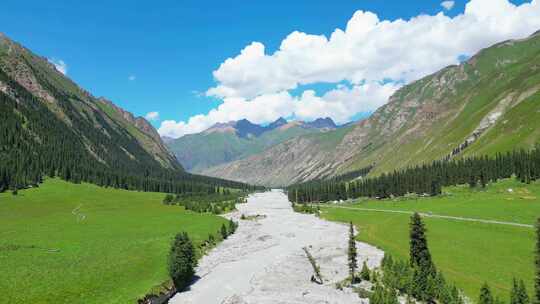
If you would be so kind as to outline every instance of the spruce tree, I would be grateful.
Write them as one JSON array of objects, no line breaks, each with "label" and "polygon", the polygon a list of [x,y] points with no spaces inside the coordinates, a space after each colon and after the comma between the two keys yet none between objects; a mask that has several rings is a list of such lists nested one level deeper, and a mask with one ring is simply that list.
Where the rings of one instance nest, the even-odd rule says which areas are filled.
[{"label": "spruce tree", "polygon": [[357,256],[356,243],[354,235],[354,227],[351,221],[350,223],[349,235],[348,254],[348,261],[349,271],[351,278],[351,283],[355,283],[355,274],[357,267]]},{"label": "spruce tree", "polygon": [[176,235],[174,239],[169,253],[168,266],[169,274],[177,290],[180,291],[186,288],[190,283],[194,274],[194,268],[196,267],[197,263],[195,256],[195,250],[191,241],[186,233],[183,232]]},{"label": "spruce tree", "polygon": [[237,225],[231,218],[229,221],[229,234],[233,234],[236,231]]},{"label": "spruce tree", "polygon": [[363,280],[368,281],[370,280],[370,271],[367,265],[366,261],[364,261],[363,264],[360,274],[360,278]]},{"label": "spruce tree", "polygon": [[518,288],[519,288],[518,285],[517,281],[514,277],[512,284],[512,287],[510,295],[510,304],[521,304],[519,303]]},{"label": "spruce tree", "polygon": [[436,294],[436,289],[433,283],[436,273],[427,244],[427,240],[425,234],[426,230],[419,214],[418,213],[414,213],[411,218],[410,229],[410,264],[413,269],[413,273],[412,292],[414,297],[423,301],[432,301]]},{"label": "spruce tree", "polygon": [[525,284],[523,280],[520,280],[519,287],[519,295],[520,303],[524,304],[528,304],[530,303],[530,299],[526,289]]},{"label": "spruce tree", "polygon": [[512,289],[511,291],[510,304],[529,304],[530,300],[525,287],[523,280],[518,281],[514,278],[513,283]]},{"label": "spruce tree", "polygon": [[494,304],[494,300],[489,287],[486,282],[485,284],[481,287],[480,294],[478,304]]},{"label": "spruce tree", "polygon": [[224,240],[228,237],[228,233],[227,228],[225,225],[226,224],[222,224],[220,231],[223,241]]},{"label": "spruce tree", "polygon": [[415,212],[411,217],[410,230],[410,260],[411,266],[426,269],[430,274],[434,269],[433,264],[429,250],[425,233],[426,233],[426,229],[419,214]]},{"label": "spruce tree", "polygon": [[433,180],[431,184],[431,188],[430,195],[432,196],[436,196],[441,194],[442,192],[441,186],[439,181],[437,180]]}]

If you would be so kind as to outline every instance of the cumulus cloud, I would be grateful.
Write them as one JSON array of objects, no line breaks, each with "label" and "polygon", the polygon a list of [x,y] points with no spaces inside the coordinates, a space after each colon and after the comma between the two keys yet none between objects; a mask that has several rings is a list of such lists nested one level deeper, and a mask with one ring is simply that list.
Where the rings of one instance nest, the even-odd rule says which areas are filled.
[{"label": "cumulus cloud", "polygon": [[176,138],[189,134],[201,132],[218,122],[226,122],[245,118],[255,123],[266,123],[281,117],[287,117],[309,121],[322,117],[330,117],[338,123],[347,123],[356,113],[373,111],[385,103],[390,96],[400,85],[392,83],[383,84],[377,83],[368,83],[359,85],[349,86],[340,85],[318,97],[314,90],[306,90],[299,96],[293,96],[287,91],[260,95],[251,99],[246,99],[242,97],[226,97],[218,107],[209,111],[209,113],[192,116],[187,122],[183,121],[166,120],[162,122],[158,131],[161,135]]},{"label": "cumulus cloud", "polygon": [[159,112],[153,111],[151,112],[150,112],[145,115],[145,119],[149,121],[154,121],[159,120],[160,116],[159,117]]},{"label": "cumulus cloud", "polygon": [[[534,0],[517,6],[506,0],[471,0],[466,5],[464,12],[454,17],[447,16],[442,12],[435,15],[422,15],[406,20],[380,20],[376,14],[366,11],[356,11],[343,30],[337,27],[330,36],[309,34],[297,31],[291,33],[281,43],[279,49],[271,54],[267,53],[263,43],[254,42],[244,47],[237,56],[225,60],[213,74],[217,85],[207,90],[206,95],[220,98],[223,103],[205,115],[197,115],[184,122],[167,121],[162,124],[160,133],[175,137],[200,131],[214,123],[245,118],[259,122],[267,122],[281,116],[300,118],[329,116],[341,122],[360,111],[364,112],[383,104],[387,100],[380,101],[381,96],[387,96],[399,87],[398,83],[409,83],[451,64],[457,64],[462,56],[470,56],[490,45],[508,39],[525,37],[540,29],[540,0]],[[295,97],[288,92],[301,86],[318,83],[336,83],[336,88],[319,97],[312,91],[306,91]],[[344,88],[337,83],[348,83]]]},{"label": "cumulus cloud", "polygon": [[56,70],[65,75],[67,74],[68,66],[63,60],[53,58],[47,60],[54,65],[56,69]]},{"label": "cumulus cloud", "polygon": [[444,9],[448,10],[450,10],[454,7],[455,3],[454,1],[443,1],[442,3],[441,1],[441,5]]},{"label": "cumulus cloud", "polygon": [[131,81],[132,81],[136,80],[136,76],[134,75],[130,75],[129,77],[128,75],[128,80]]}]

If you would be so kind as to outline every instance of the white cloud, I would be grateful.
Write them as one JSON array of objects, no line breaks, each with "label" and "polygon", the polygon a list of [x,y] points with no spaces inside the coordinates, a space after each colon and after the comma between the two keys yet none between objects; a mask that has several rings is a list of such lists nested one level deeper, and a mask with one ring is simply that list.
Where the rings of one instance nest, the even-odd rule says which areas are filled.
[{"label": "white cloud", "polygon": [[128,80],[131,81],[132,81],[136,80],[136,76],[134,75],[130,75],[129,77],[128,75]]},{"label": "white cloud", "polygon": [[145,119],[149,121],[154,121],[159,120],[160,116],[159,117],[159,112],[153,111],[151,112],[150,112],[145,115]]},{"label": "white cloud", "polygon": [[334,89],[327,92],[321,96],[317,96],[313,90],[305,90],[301,96],[296,97],[285,91],[261,95],[249,100],[241,97],[226,97],[220,105],[205,115],[200,114],[191,117],[187,122],[170,120],[163,121],[158,131],[163,136],[177,138],[187,134],[197,133],[205,130],[217,122],[225,122],[233,120],[247,119],[255,123],[266,123],[281,117],[290,117],[309,121],[322,117],[330,117],[339,123],[348,122],[356,113],[373,111],[385,103],[392,93],[397,89],[398,85],[390,83],[383,85],[376,83],[356,85],[351,87],[343,86],[338,86]]},{"label": "white cloud", "polygon": [[66,75],[68,70],[68,66],[64,61],[59,59],[52,58],[47,60],[54,65],[56,69],[56,70],[65,75]]},{"label": "white cloud", "polygon": [[[409,20],[398,19],[393,21],[381,20],[372,12],[356,11],[344,29],[336,29],[329,37],[296,31],[288,35],[282,42],[278,50],[267,55],[264,44],[257,42],[250,43],[235,57],[227,59],[212,73],[218,85],[207,90],[206,95],[221,98],[223,103],[208,113],[192,117],[186,122],[165,121],[159,130],[161,134],[177,137],[186,134],[201,131],[214,123],[245,118],[258,122],[268,122],[280,116],[299,118],[313,118],[321,116],[329,116],[339,121],[343,121],[357,113],[367,111],[383,104],[387,99],[381,100],[399,87],[393,83],[382,87],[381,82],[408,83],[438,70],[448,65],[459,63],[458,57],[462,55],[469,56],[490,45],[508,39],[525,37],[540,29],[540,0],[535,0],[517,6],[505,0],[471,0],[467,4],[463,13],[451,18],[441,12],[435,15],[420,15]],[[289,91],[303,85],[321,83],[336,83],[335,89],[321,96],[316,96],[313,91],[305,91],[298,97],[291,96]],[[337,86],[337,83],[349,83],[350,87]]]},{"label": "white cloud", "polygon": [[443,1],[442,3],[441,1],[441,6],[446,10],[450,10],[454,7],[455,3],[454,1]]}]

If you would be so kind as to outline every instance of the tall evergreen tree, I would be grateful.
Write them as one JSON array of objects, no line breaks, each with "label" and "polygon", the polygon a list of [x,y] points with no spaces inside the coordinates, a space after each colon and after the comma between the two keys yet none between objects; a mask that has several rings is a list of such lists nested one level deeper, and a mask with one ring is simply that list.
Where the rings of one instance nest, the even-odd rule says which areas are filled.
[{"label": "tall evergreen tree", "polygon": [[237,227],[237,223],[232,220],[232,217],[229,221],[229,229],[228,227],[229,234],[233,234],[236,231]]},{"label": "tall evergreen tree", "polygon": [[351,283],[355,283],[356,281],[356,275],[355,277],[357,266],[358,268],[357,261],[357,254],[356,243],[354,233],[354,226],[352,222],[350,222],[348,249],[348,261],[349,271],[351,278]]},{"label": "tall evergreen tree", "polygon": [[428,247],[425,233],[426,229],[418,213],[414,213],[411,217],[410,230],[410,264],[413,269],[413,281],[412,292],[414,297],[420,300],[427,301],[432,301],[436,295],[437,292],[435,286],[431,283],[435,280],[436,273]]},{"label": "tall evergreen tree", "polygon": [[523,280],[518,281],[514,277],[511,293],[510,300],[510,304],[529,304],[530,300],[525,287]]},{"label": "tall evergreen tree", "polygon": [[228,233],[227,226],[226,228],[225,224],[222,224],[220,231],[222,238],[224,241],[228,236],[229,234]]},{"label": "tall evergreen tree", "polygon": [[175,236],[169,253],[168,268],[169,274],[177,290],[180,291],[186,288],[190,283],[194,274],[194,268],[196,267],[197,263],[195,256],[195,250],[193,245],[186,232],[181,232]]},{"label": "tall evergreen tree", "polygon": [[424,268],[432,272],[434,268],[427,242],[426,234],[426,229],[420,215],[416,212],[411,216],[410,229],[410,260],[411,266],[415,267]]},{"label": "tall evergreen tree", "polygon": [[366,261],[364,261],[363,264],[360,274],[360,278],[363,280],[368,281],[370,280],[370,271],[367,265]]},{"label": "tall evergreen tree", "polygon": [[480,294],[478,304],[494,304],[494,299],[492,295],[491,291],[487,283],[483,283],[485,284],[481,287]]}]

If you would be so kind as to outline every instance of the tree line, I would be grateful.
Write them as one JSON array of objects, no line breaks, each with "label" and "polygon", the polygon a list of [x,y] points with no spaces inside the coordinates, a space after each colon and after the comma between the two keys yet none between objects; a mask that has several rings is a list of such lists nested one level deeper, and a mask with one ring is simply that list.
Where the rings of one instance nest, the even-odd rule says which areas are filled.
[{"label": "tree line", "polygon": [[87,103],[74,94],[61,91],[37,74],[37,79],[55,98],[59,111],[55,113],[41,100],[14,81],[0,69],[0,81],[9,87],[9,95],[0,90],[0,188],[0,192],[11,190],[16,193],[18,189],[39,185],[45,176],[58,177],[71,182],[88,182],[101,186],[135,190],[172,193],[216,193],[218,186],[253,190],[251,186],[241,183],[185,173],[177,163],[171,168],[165,168],[138,144],[136,140],[125,129],[115,127],[109,122],[110,118],[98,111],[97,106],[90,107],[89,111],[78,110],[78,104]]},{"label": "tree line", "polygon": [[519,181],[529,183],[540,177],[540,145],[529,151],[520,150],[504,153],[499,153],[492,157],[483,156],[452,160],[443,160],[382,174],[378,177],[366,178],[349,182],[329,180],[307,182],[293,185],[287,188],[289,200],[297,203],[320,202],[351,199],[361,197],[384,198],[395,196],[403,196],[410,193],[433,196],[442,193],[442,186],[450,186],[462,184],[468,184],[472,187],[484,187],[489,183],[504,178],[510,178],[514,173]]},{"label": "tree line", "polygon": [[174,196],[171,194],[167,194],[163,200],[164,205],[177,205],[182,206],[187,210],[188,210],[200,213],[205,213],[207,212],[215,214],[220,214],[226,212],[232,211],[236,209],[236,204],[244,203],[247,201],[245,192],[232,192],[227,189],[212,194],[198,195],[189,195],[189,196],[178,194]]}]

